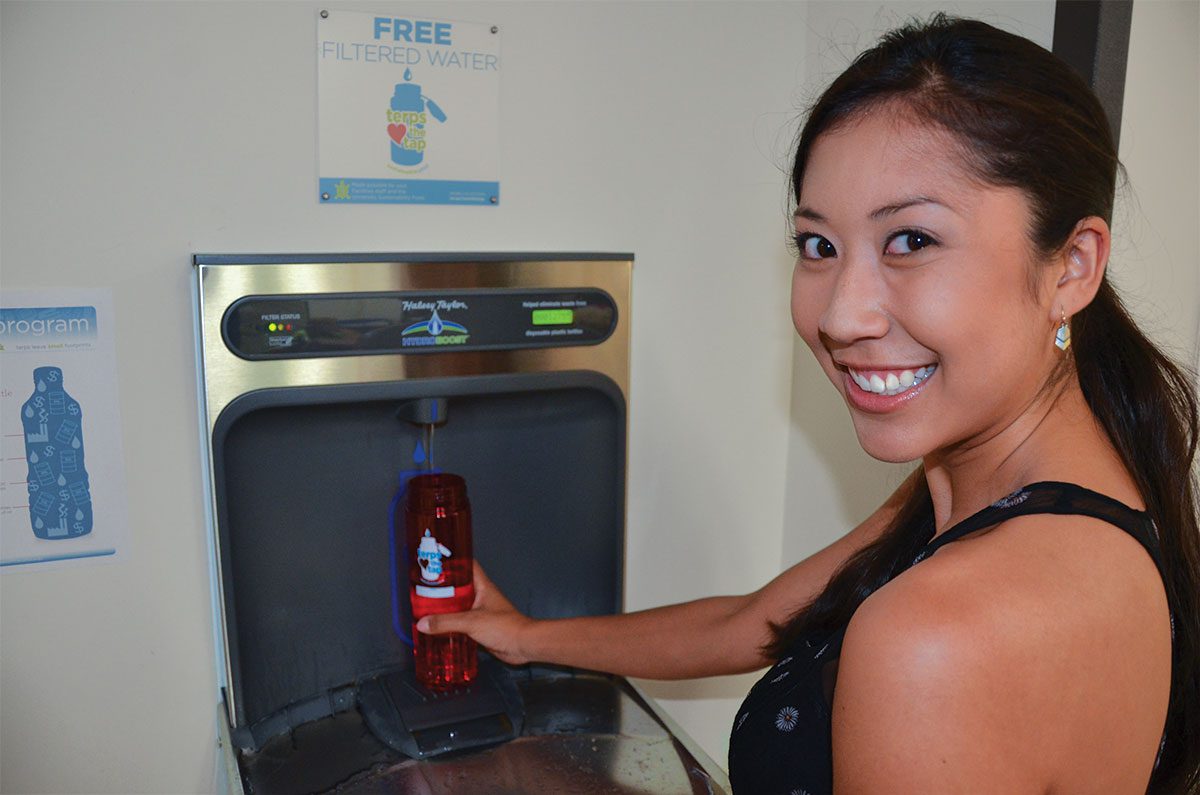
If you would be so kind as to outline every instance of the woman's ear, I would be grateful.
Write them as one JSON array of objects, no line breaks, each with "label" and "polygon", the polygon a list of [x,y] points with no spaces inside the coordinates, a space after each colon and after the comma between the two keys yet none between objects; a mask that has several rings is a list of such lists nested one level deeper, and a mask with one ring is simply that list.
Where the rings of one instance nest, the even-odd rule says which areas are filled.
[{"label": "woman's ear", "polygon": [[1056,264],[1058,278],[1055,288],[1054,300],[1048,308],[1052,316],[1048,319],[1052,325],[1059,325],[1064,315],[1068,318],[1080,311],[1091,302],[1102,283],[1110,251],[1111,241],[1111,232],[1107,223],[1099,217],[1092,216],[1080,220],[1071,234]]}]

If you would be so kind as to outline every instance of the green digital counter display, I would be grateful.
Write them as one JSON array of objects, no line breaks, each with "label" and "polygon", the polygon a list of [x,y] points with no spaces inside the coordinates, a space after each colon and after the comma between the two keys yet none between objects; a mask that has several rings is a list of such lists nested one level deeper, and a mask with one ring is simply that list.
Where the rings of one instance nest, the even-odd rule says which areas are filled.
[{"label": "green digital counter display", "polygon": [[536,326],[557,325],[570,325],[574,323],[574,311],[571,309],[536,309],[532,311],[532,324]]}]

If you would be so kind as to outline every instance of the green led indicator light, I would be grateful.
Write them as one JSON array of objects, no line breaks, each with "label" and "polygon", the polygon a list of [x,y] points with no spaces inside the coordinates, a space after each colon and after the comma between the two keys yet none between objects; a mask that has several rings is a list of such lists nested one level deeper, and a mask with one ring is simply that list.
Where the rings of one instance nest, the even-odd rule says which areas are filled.
[{"label": "green led indicator light", "polygon": [[536,326],[549,325],[571,325],[574,321],[574,313],[572,309],[536,309],[532,311],[532,324]]}]

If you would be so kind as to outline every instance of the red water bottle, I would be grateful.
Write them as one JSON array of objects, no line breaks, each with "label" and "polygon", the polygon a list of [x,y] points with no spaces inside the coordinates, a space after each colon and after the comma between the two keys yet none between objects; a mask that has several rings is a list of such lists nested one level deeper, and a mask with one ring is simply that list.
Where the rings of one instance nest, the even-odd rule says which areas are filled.
[{"label": "red water bottle", "polygon": [[476,678],[478,665],[477,644],[465,634],[427,635],[416,631],[415,622],[426,615],[466,611],[472,607],[474,598],[470,508],[464,478],[455,474],[438,473],[415,476],[408,483],[405,504],[405,521],[409,568],[410,595],[412,608],[415,675],[418,681],[430,689],[445,690],[466,686]]}]

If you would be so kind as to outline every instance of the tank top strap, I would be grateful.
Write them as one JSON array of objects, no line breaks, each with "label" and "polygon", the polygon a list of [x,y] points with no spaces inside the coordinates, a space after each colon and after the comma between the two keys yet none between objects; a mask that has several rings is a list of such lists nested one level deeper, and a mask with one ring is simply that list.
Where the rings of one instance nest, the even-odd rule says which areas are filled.
[{"label": "tank top strap", "polygon": [[1115,499],[1075,484],[1052,481],[1041,481],[1023,487],[979,511],[934,538],[917,555],[915,563],[928,557],[942,547],[973,533],[993,526],[1011,518],[1034,514],[1083,515],[1102,520],[1123,530],[1136,539],[1150,555],[1161,574],[1163,567],[1155,526],[1148,513],[1134,509]]}]

